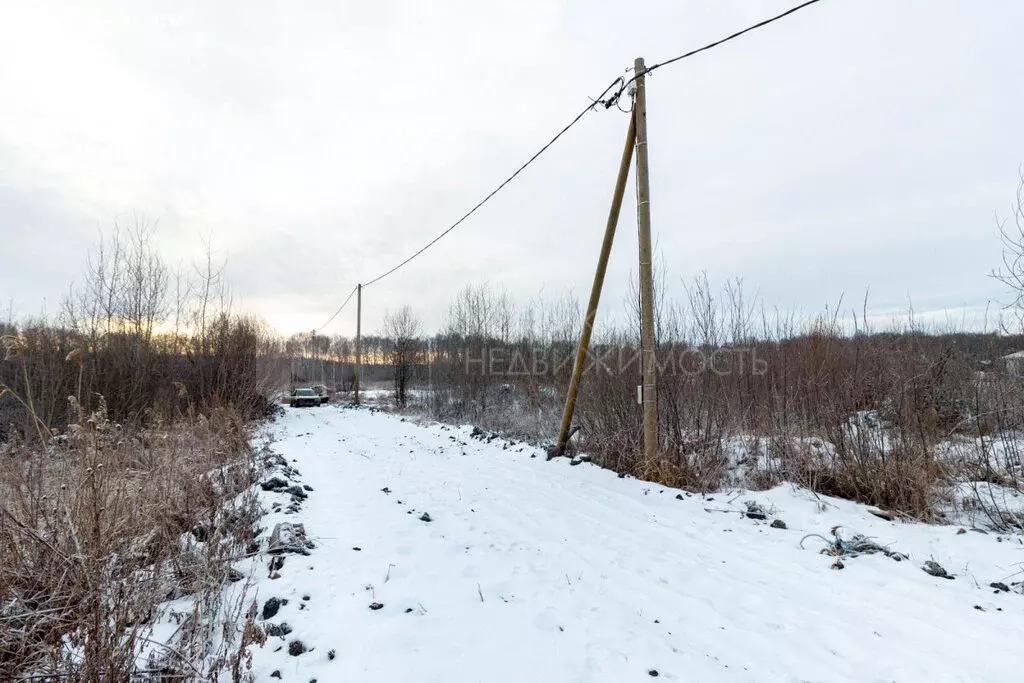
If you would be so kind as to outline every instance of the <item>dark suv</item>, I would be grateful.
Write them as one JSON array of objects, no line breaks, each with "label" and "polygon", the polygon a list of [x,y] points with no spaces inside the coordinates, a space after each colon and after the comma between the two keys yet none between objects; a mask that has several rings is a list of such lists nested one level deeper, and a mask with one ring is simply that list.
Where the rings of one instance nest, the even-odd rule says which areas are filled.
[{"label": "dark suv", "polygon": [[319,406],[323,403],[322,397],[310,388],[299,388],[292,391],[289,398],[289,404],[293,407],[301,407],[306,406],[310,407]]}]

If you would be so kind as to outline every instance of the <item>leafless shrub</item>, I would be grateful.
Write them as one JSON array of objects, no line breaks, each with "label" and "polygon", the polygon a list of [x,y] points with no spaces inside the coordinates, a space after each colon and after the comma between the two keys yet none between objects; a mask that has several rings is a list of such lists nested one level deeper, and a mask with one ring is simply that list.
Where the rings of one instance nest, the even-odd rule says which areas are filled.
[{"label": "leafless shrub", "polygon": [[395,400],[398,406],[403,407],[407,404],[407,389],[412,378],[413,368],[420,363],[424,345],[421,340],[422,323],[409,306],[404,306],[395,312],[385,312],[383,336],[388,339],[389,360],[393,370],[393,378],[395,393]]},{"label": "leafless shrub", "polygon": [[90,254],[82,284],[67,295],[58,321],[30,320],[4,325],[4,361],[0,362],[0,391],[8,387],[9,393],[0,397],[0,416],[5,416],[4,431],[13,423],[22,436],[32,434],[44,442],[51,428],[60,429],[76,418],[67,411],[66,397],[73,396],[88,410],[95,409],[94,396],[102,395],[111,418],[123,423],[144,424],[156,416],[164,418],[193,415],[218,406],[231,405],[252,418],[268,411],[267,396],[279,380],[279,341],[260,320],[232,312],[221,266],[214,265],[208,249],[205,266],[195,268],[197,281],[187,282],[176,276],[173,291],[170,272],[153,246],[153,231],[138,221],[132,229],[113,228]]},{"label": "leafless shrub", "polygon": [[243,556],[253,534],[258,511],[253,498],[242,495],[254,478],[244,427],[237,412],[222,409],[190,422],[128,429],[110,420],[102,397],[90,414],[72,396],[71,409],[77,416],[63,436],[46,444],[20,443],[0,461],[0,680],[16,680],[26,672],[70,681],[131,680],[148,666],[139,660],[163,602],[189,594],[195,598],[196,614],[174,644],[161,645],[151,664],[158,663],[161,677],[195,678],[206,658],[211,656],[212,631],[222,626],[205,620],[213,612],[201,608],[203,601],[218,600],[231,562]]},{"label": "leafless shrub", "polygon": [[[1001,365],[1000,356],[1024,346],[1024,338],[1005,335],[944,332],[923,329],[911,309],[905,325],[888,332],[872,330],[865,312],[841,318],[842,302],[811,319],[761,309],[737,279],[728,283],[718,294],[703,274],[687,286],[684,301],[660,301],[656,309],[658,357],[679,361],[658,373],[661,455],[651,464],[641,458],[641,414],[635,398],[639,375],[636,312],[622,324],[599,325],[591,344],[591,359],[616,359],[611,369],[595,361],[585,374],[576,413],[576,448],[588,451],[601,466],[693,490],[709,491],[734,481],[736,468],[744,469],[743,485],[765,487],[785,480],[925,519],[936,519],[957,481],[976,475],[936,457],[936,449],[951,439],[1020,433],[1024,396],[1019,383]],[[461,291],[451,306],[447,330],[427,342],[433,350],[421,374],[430,376],[430,410],[438,419],[472,423],[519,438],[552,439],[560,416],[579,320],[573,305],[532,302],[520,306],[483,285]],[[543,371],[507,372],[516,358],[543,357]],[[987,476],[1005,479],[1006,465],[991,462]],[[707,358],[733,358],[723,367],[708,367]],[[745,451],[734,445],[744,440],[754,445]],[[518,320],[509,329],[497,320]]]}]

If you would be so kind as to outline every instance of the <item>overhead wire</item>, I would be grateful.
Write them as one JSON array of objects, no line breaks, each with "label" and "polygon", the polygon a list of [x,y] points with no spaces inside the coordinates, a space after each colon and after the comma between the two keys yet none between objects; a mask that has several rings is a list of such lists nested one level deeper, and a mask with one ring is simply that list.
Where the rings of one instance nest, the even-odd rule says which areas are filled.
[{"label": "overhead wire", "polygon": [[821,1],[822,0],[807,0],[807,1],[788,10],[779,14],[764,20],[707,45],[653,65],[646,69],[647,73],[668,65],[693,56],[701,52],[706,51],[735,39],[747,33],[758,29],[780,20],[786,17]]},{"label": "overhead wire", "polygon": [[605,96],[624,81],[623,77],[618,77],[595,99],[577,115],[524,163],[460,218],[410,256],[390,269],[363,284],[364,288],[374,284],[398,270],[419,256],[459,226],[502,190],[543,154],[566,133],[578,123],[588,113],[600,104],[604,105],[606,109],[613,105],[616,100],[604,100]]},{"label": "overhead wire", "polygon": [[[585,115],[601,104],[606,110],[614,106],[627,113],[632,113],[632,107],[627,110],[620,106],[620,98],[629,91],[640,74],[635,73],[629,80],[622,76],[617,77],[601,94],[582,110],[524,163],[461,217],[411,255],[393,267],[361,285],[367,287],[380,281],[403,267],[418,257],[462,224],[509,184],[551,147],[565,134],[582,120]],[[643,74],[649,74],[658,69],[691,57],[719,46],[736,39],[748,33],[769,25],[821,1],[822,0],[808,0],[790,9],[708,44],[645,68]],[[328,321],[318,329],[322,329],[337,317],[356,291],[355,287],[345,301]]]},{"label": "overhead wire", "polygon": [[[808,0],[799,5],[795,6],[784,12],[761,21],[713,42],[666,60],[646,67],[643,73],[648,74],[658,69],[691,57],[719,46],[738,38],[748,33],[769,25],[810,6],[821,2],[821,0]],[[617,100],[630,85],[635,82],[639,74],[635,74],[632,78],[624,81],[619,90],[611,99]]]},{"label": "overhead wire", "polygon": [[314,334],[319,331],[327,327],[342,311],[349,302],[358,289],[358,285],[351,290],[351,291],[344,301],[329,319],[319,327],[314,330]]}]

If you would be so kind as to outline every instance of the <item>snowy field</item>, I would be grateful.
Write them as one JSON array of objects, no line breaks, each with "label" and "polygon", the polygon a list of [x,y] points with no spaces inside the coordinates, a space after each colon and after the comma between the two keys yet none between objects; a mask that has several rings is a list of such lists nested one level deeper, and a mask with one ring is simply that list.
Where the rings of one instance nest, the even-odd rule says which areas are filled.
[{"label": "snowy field", "polygon": [[[262,609],[271,597],[288,601],[260,624],[291,631],[254,650],[253,672],[257,681],[492,682],[630,681],[656,677],[679,681],[1005,682],[1024,680],[1024,545],[1020,537],[947,527],[892,522],[870,515],[864,507],[784,485],[765,492],[734,491],[702,497],[619,476],[586,463],[572,467],[565,458],[546,463],[542,452],[526,445],[471,437],[471,429],[415,424],[383,413],[329,406],[288,410],[262,437],[299,472],[283,479],[314,489],[290,512],[291,494],[262,491],[268,531],[278,522],[302,523],[313,546],[308,555],[285,553],[283,566],[269,570],[270,556],[261,558],[253,591]],[[831,528],[846,540],[859,533],[910,558],[899,562],[883,553],[837,557],[820,552],[835,541]],[[955,578],[936,578],[921,569],[930,559]],[[747,517],[749,500],[764,507],[765,519]]]}]

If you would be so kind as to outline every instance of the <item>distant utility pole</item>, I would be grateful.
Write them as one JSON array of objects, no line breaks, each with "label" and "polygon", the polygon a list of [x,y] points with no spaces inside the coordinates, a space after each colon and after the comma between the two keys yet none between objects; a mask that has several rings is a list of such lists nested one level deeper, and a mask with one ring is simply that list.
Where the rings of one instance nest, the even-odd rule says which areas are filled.
[{"label": "distant utility pole", "polygon": [[645,73],[646,69],[643,58],[636,58],[634,65],[636,90],[633,114],[636,128],[637,192],[639,230],[639,264],[641,303],[641,364],[643,376],[640,398],[643,407],[644,458],[649,462],[654,460],[659,449],[659,436],[657,406],[654,319],[650,200]]},{"label": "distant utility pole", "polygon": [[357,319],[356,342],[355,348],[356,358],[354,380],[354,404],[359,405],[359,391],[361,368],[361,292],[362,284],[357,284]]},{"label": "distant utility pole", "polygon": [[312,353],[312,357],[310,365],[310,382],[311,384],[315,382],[315,373],[317,365],[318,356],[318,352],[316,344],[316,329],[311,330],[310,345]]}]

